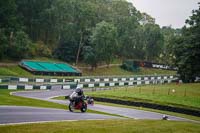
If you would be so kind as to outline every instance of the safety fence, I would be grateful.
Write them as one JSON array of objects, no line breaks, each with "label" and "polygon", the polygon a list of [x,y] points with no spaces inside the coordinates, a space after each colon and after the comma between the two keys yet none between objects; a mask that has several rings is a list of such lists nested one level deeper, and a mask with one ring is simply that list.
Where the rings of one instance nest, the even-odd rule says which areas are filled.
[{"label": "safety fence", "polygon": [[59,83],[76,82],[110,82],[115,81],[113,82],[122,81],[126,81],[143,80],[153,80],[170,79],[177,78],[177,76],[175,75],[156,75],[158,76],[152,75],[140,75],[136,76],[132,76],[114,77],[91,77],[69,78],[71,79],[67,78],[34,78],[16,77],[0,77],[0,83],[26,83],[30,82],[35,83]]},{"label": "safety fence", "polygon": [[[12,78],[14,77],[8,78],[1,78],[0,90],[1,89],[12,89],[10,90],[23,89],[27,90],[38,89],[43,90],[50,89],[54,88],[56,86],[60,86],[57,88],[66,89],[72,89],[77,87],[86,88],[105,87],[124,86],[129,86],[144,85],[153,84],[170,83],[178,79],[178,77],[176,76],[169,75],[165,76],[161,75],[163,76],[141,76],[135,77],[137,76],[129,77],[86,77],[70,79],[49,79],[35,78],[37,79],[29,78]],[[4,81],[9,80],[6,82]]]}]

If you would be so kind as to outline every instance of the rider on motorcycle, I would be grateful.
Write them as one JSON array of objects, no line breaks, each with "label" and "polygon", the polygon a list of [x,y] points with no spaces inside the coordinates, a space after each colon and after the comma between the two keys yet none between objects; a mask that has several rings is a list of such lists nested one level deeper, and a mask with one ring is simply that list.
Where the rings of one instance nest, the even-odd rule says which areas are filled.
[{"label": "rider on motorcycle", "polygon": [[70,95],[70,101],[74,103],[74,105],[78,105],[76,104],[78,103],[82,100],[83,100],[85,96],[84,95],[83,90],[79,87],[77,87],[74,92]]}]

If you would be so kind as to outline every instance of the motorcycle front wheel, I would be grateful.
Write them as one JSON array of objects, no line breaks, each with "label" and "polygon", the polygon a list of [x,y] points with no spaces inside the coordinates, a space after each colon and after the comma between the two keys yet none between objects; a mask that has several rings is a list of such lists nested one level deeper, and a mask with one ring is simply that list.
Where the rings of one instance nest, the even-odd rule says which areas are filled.
[{"label": "motorcycle front wheel", "polygon": [[87,104],[85,103],[83,103],[81,110],[81,112],[86,112],[87,110]]}]

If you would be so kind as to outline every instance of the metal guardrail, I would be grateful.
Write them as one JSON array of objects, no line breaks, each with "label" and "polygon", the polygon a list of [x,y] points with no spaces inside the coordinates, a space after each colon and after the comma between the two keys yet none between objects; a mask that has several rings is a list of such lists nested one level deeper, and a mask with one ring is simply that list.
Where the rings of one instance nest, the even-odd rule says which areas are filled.
[{"label": "metal guardrail", "polygon": [[27,84],[29,83],[21,84],[2,84],[0,85],[0,89],[9,89],[13,90],[20,89],[30,90],[35,89],[42,89],[40,90],[50,89],[55,86],[61,86],[62,89],[72,89],[78,87],[76,86],[83,88],[88,88],[103,87],[107,87],[124,86],[131,86],[144,85],[155,84],[166,83],[170,83],[177,79],[178,78],[167,78],[151,79],[141,80],[141,78],[137,80],[121,81],[109,81],[87,82],[79,82],[81,83],[75,82],[71,82],[59,84]]},{"label": "metal guardrail", "polygon": [[30,82],[35,83],[58,83],[75,82],[92,82],[109,81],[122,81],[139,80],[154,79],[164,79],[178,77],[177,75],[135,75],[131,76],[95,76],[83,77],[67,78],[36,78],[18,77],[0,77],[0,83],[14,83],[12,82],[19,83],[26,83]]}]

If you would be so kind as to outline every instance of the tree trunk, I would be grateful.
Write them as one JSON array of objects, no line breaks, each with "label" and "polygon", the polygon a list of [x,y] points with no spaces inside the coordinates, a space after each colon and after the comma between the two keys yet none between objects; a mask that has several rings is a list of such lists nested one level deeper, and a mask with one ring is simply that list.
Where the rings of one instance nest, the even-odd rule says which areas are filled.
[{"label": "tree trunk", "polygon": [[80,53],[82,46],[83,33],[81,31],[81,35],[78,49],[76,57],[76,65],[75,63],[76,67],[78,64]]}]

